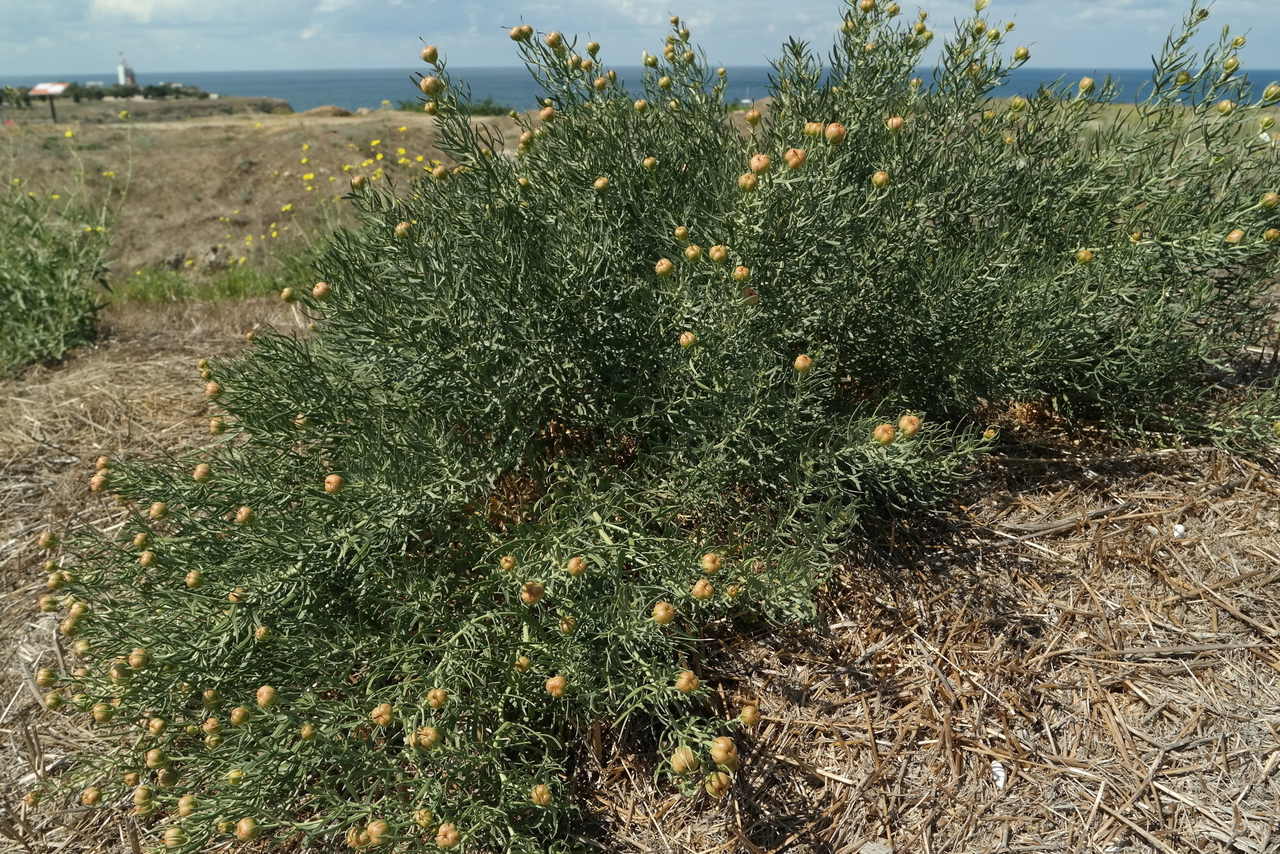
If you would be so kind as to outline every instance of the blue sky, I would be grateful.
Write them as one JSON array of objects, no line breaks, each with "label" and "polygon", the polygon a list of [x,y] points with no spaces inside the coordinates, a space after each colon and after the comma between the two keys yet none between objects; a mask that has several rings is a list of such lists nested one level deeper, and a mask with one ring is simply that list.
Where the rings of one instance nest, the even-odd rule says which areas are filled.
[{"label": "blue sky", "polygon": [[[421,38],[439,45],[453,67],[515,64],[515,56],[502,28],[524,21],[538,28],[587,34],[604,44],[604,60],[620,66],[636,65],[643,49],[657,50],[666,31],[666,18],[674,12],[685,17],[713,64],[763,64],[791,34],[825,47],[831,41],[843,7],[842,0],[562,0],[492,0],[483,3],[454,0],[0,0],[0,74],[38,74],[64,78],[113,72],[117,50],[124,51],[134,66],[150,72],[170,71],[406,67],[415,64]],[[1187,6],[1186,0],[993,0],[987,16],[1016,22],[1015,43],[1031,46],[1034,65],[1042,67],[1144,67]],[[1220,0],[1213,6],[1212,29],[1227,25],[1250,36],[1242,57],[1246,68],[1280,68],[1280,0]],[[928,8],[932,26],[942,35],[955,17],[971,14],[973,0],[899,1],[907,15]]]}]

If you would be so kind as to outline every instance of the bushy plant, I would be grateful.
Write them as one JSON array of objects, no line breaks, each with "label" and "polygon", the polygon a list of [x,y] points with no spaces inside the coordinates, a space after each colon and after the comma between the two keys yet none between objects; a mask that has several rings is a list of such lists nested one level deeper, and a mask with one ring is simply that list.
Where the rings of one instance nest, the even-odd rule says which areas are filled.
[{"label": "bushy plant", "polygon": [[[1016,401],[1057,407],[1068,418],[1206,432],[1221,429],[1223,404],[1252,413],[1246,433],[1275,415],[1264,386],[1220,390],[1233,360],[1262,334],[1265,278],[1276,271],[1275,155],[1257,144],[1258,102],[1226,64],[1239,46],[1227,40],[1197,62],[1185,52],[1198,10],[1158,63],[1153,98],[1113,121],[1104,84],[993,106],[987,95],[1009,69],[1004,29],[980,14],[963,23],[930,87],[912,77],[931,36],[923,19],[901,23],[894,7],[865,0],[847,12],[825,76],[807,47],[791,42],[777,65],[772,106],[739,133],[727,124],[723,76],[707,70],[676,18],[662,57],[647,57],[643,93],[626,93],[590,45],[520,26],[510,32],[547,98],[513,155],[456,109],[469,97],[432,50],[421,88],[455,164],[400,190],[353,181],[360,228],[339,231],[318,266],[323,282],[283,293],[317,321],[311,336],[260,335],[245,356],[201,365],[219,439],[204,454],[181,460],[102,463],[90,489],[119,497],[128,521],[110,533],[70,532],[41,607],[65,613],[60,630],[73,639],[76,673],[49,676],[50,701],[90,713],[112,749],[84,755],[65,777],[93,803],[126,801],[171,848],[203,849],[231,838],[342,841],[356,848],[536,851],[573,849],[575,757],[587,733],[627,733],[674,785],[718,799],[732,787],[739,733],[757,717],[746,696],[722,706],[699,680],[699,643],[744,622],[808,620],[817,590],[870,514],[911,512],[944,494],[991,439],[973,412]],[[1208,79],[1206,100],[1183,108],[1180,95]]]},{"label": "bushy plant", "polygon": [[106,242],[97,219],[93,225],[78,220],[46,199],[33,197],[12,187],[0,191],[0,377],[7,376],[36,361],[60,359],[68,350],[93,340],[100,295],[94,292],[104,273],[103,260]]}]

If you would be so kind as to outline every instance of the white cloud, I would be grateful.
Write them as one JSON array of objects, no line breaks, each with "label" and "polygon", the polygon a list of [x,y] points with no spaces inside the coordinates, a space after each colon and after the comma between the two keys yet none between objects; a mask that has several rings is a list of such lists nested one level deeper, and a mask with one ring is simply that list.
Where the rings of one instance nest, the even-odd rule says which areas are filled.
[{"label": "white cloud", "polygon": [[152,21],[158,14],[163,15],[175,14],[187,15],[199,12],[209,4],[193,0],[92,0],[90,7],[90,15],[105,17],[127,17],[144,24]]},{"label": "white cloud", "polygon": [[309,40],[316,36],[320,31],[320,27],[315,25],[304,28],[299,34],[299,38],[303,40]]}]

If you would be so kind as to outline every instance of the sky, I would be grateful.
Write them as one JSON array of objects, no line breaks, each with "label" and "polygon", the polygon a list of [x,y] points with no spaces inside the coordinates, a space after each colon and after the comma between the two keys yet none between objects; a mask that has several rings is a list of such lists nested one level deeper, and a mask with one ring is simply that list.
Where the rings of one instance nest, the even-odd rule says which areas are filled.
[{"label": "sky", "polygon": [[[637,65],[642,50],[659,51],[670,13],[682,15],[713,65],[765,65],[789,35],[827,49],[845,8],[843,0],[495,0],[81,0],[0,0],[0,75],[46,75],[53,79],[113,73],[120,50],[139,71],[154,72],[367,68],[401,68],[415,64],[423,41],[437,44],[453,68],[519,64],[504,30],[518,23],[586,35],[602,43],[604,61],[619,66]],[[1188,6],[1190,0],[993,0],[986,13],[991,19],[1015,21],[1011,43],[1030,46],[1033,67],[1144,68]],[[1250,39],[1241,56],[1245,67],[1280,69],[1280,0],[1216,0],[1210,22],[1213,35],[1225,24]],[[972,14],[972,0],[898,0],[906,15],[928,8],[931,27],[943,36],[954,19]]]}]

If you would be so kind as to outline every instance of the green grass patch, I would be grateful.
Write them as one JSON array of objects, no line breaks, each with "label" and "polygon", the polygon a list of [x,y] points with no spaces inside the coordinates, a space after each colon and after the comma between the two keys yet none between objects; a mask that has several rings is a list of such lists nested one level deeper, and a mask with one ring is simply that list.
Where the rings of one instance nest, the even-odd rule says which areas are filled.
[{"label": "green grass patch", "polygon": [[197,274],[162,268],[147,268],[111,284],[112,302],[173,302],[189,300],[232,300],[276,294],[284,287],[306,281],[313,255],[305,251],[274,257],[259,265],[234,265],[212,273]]}]

